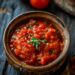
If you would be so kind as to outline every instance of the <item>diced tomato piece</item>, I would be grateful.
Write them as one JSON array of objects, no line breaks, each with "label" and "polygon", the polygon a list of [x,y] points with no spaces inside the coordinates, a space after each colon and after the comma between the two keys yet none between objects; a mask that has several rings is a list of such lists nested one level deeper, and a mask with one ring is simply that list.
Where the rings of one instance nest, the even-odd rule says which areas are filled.
[{"label": "diced tomato piece", "polygon": [[56,41],[58,39],[57,36],[51,35],[50,37],[50,41]]},{"label": "diced tomato piece", "polygon": [[46,65],[47,63],[52,61],[56,59],[57,57],[57,55],[53,55],[55,54],[47,56],[42,57],[40,62],[42,66],[43,65]]},{"label": "diced tomato piece", "polygon": [[50,60],[48,61],[52,61],[56,59],[57,57],[57,55],[56,54],[52,54],[50,57]]},{"label": "diced tomato piece", "polygon": [[34,56],[35,57],[31,57],[31,59],[26,61],[27,64],[32,65],[36,63],[36,57]]},{"label": "diced tomato piece", "polygon": [[14,52],[17,56],[20,54],[20,49],[15,49]]},{"label": "diced tomato piece", "polygon": [[28,47],[28,49],[31,45],[27,43],[24,43],[25,47]]},{"label": "diced tomato piece", "polygon": [[33,48],[32,44],[28,44],[29,49],[30,48]]},{"label": "diced tomato piece", "polygon": [[57,50],[60,50],[60,43],[59,42],[55,42],[54,44],[54,48]]},{"label": "diced tomato piece", "polygon": [[59,54],[61,51],[61,49],[60,42],[56,41],[50,44],[50,49],[56,50],[54,51]]},{"label": "diced tomato piece", "polygon": [[18,33],[16,34],[17,38],[15,39],[19,39],[21,37],[21,33]]},{"label": "diced tomato piece", "polygon": [[50,34],[51,36],[50,32],[46,32],[45,35],[45,39],[48,40],[50,39]]},{"label": "diced tomato piece", "polygon": [[57,38],[53,35],[57,32],[56,31],[54,28],[49,28],[49,29],[45,34],[45,38],[48,40],[52,39],[50,40],[53,40]]},{"label": "diced tomato piece", "polygon": [[18,43],[16,46],[16,49],[21,49],[21,47]]},{"label": "diced tomato piece", "polygon": [[14,39],[13,44],[15,46],[19,43],[19,39],[18,41],[16,40],[15,40]]},{"label": "diced tomato piece", "polygon": [[49,52],[50,48],[50,44],[48,43],[44,46],[44,50],[45,52]]},{"label": "diced tomato piece", "polygon": [[46,25],[44,23],[40,22],[39,25],[39,27],[37,28],[41,29],[45,29],[46,27]]},{"label": "diced tomato piece", "polygon": [[28,41],[27,40],[26,41],[24,37],[22,37],[18,40],[20,40],[20,43],[24,42]]},{"label": "diced tomato piece", "polygon": [[36,33],[40,33],[42,29],[37,28]]},{"label": "diced tomato piece", "polygon": [[33,32],[36,33],[37,27],[35,24],[33,27]]},{"label": "diced tomato piece", "polygon": [[29,30],[28,28],[27,33],[32,33],[33,32],[30,28]]},{"label": "diced tomato piece", "polygon": [[27,47],[23,48],[21,51],[22,56],[23,55],[26,60],[30,59],[34,53],[34,49],[30,48],[25,48]]},{"label": "diced tomato piece", "polygon": [[28,46],[26,47],[33,49],[34,51],[34,46],[32,44],[28,44]]},{"label": "diced tomato piece", "polygon": [[33,29],[33,33],[36,34],[40,33],[41,31],[41,29],[37,28],[34,30]]},{"label": "diced tomato piece", "polygon": [[11,49],[13,46],[13,44],[10,44]]},{"label": "diced tomato piece", "polygon": [[20,54],[19,56],[21,59],[25,59],[25,55],[24,54]]},{"label": "diced tomato piece", "polygon": [[43,56],[41,59],[40,64],[42,65],[46,65],[50,59],[50,56]]},{"label": "diced tomato piece", "polygon": [[30,50],[28,51],[35,51],[35,49],[33,45],[32,44],[28,44],[24,42],[23,43],[22,41],[21,46],[26,48]]},{"label": "diced tomato piece", "polygon": [[23,35],[27,34],[27,30],[26,29],[22,29],[21,31],[21,35]]},{"label": "diced tomato piece", "polygon": [[57,29],[51,28],[50,27],[48,31],[53,34],[57,31],[55,30]]},{"label": "diced tomato piece", "polygon": [[41,35],[39,34],[34,34],[34,37],[40,39],[41,37]]},{"label": "diced tomato piece", "polygon": [[39,48],[41,52],[41,48],[43,51],[46,45],[45,43],[41,43]]},{"label": "diced tomato piece", "polygon": [[21,47],[22,46],[25,46],[25,42],[20,42]]},{"label": "diced tomato piece", "polygon": [[25,55],[26,53],[25,49],[26,51],[26,48],[24,46],[22,50],[21,49],[21,54]]}]

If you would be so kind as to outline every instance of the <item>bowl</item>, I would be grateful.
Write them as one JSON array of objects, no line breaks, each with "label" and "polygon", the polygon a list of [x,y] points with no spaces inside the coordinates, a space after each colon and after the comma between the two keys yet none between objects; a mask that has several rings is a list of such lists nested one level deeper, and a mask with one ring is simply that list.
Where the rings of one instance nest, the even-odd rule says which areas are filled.
[{"label": "bowl", "polygon": [[[6,55],[7,57],[7,59],[9,63],[10,64],[15,68],[19,70],[25,70],[26,68],[27,71],[36,72],[36,73],[41,72],[47,72],[47,71],[51,72],[55,71],[61,67],[65,61],[68,54],[67,55],[68,51],[70,40],[69,34],[65,24],[64,23],[61,19],[54,15],[50,13],[42,11],[32,11],[30,12],[25,13],[21,15],[20,15],[11,21],[6,28],[4,32],[3,41],[4,46]],[[63,50],[58,58],[52,62],[46,65],[42,66],[34,66],[28,65],[25,63],[17,59],[13,54],[10,49],[9,44],[9,39],[11,35],[15,29],[17,27],[18,27],[19,24],[23,24],[23,20],[24,21],[29,18],[33,18],[31,17],[35,18],[33,17],[40,18],[45,18],[53,22],[56,26],[63,36],[64,40],[64,46]]]}]

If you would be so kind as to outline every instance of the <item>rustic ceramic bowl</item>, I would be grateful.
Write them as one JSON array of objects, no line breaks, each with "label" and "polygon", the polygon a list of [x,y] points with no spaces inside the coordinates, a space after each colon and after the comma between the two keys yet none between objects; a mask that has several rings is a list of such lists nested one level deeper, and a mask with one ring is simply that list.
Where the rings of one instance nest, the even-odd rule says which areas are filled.
[{"label": "rustic ceramic bowl", "polygon": [[[69,38],[69,34],[65,25],[59,18],[52,14],[47,12],[39,11],[31,11],[33,12],[28,12],[21,15],[12,20],[6,28],[4,34],[3,42],[4,44],[5,51],[7,58],[8,62],[13,66],[18,69],[21,70],[27,69],[28,71],[37,72],[42,72],[51,71],[51,72],[55,71],[62,66],[62,65],[65,61],[67,56],[68,49],[70,40]],[[47,65],[43,66],[35,66],[37,67],[28,65],[27,64],[17,59],[13,54],[10,49],[9,44],[9,39],[13,32],[14,29],[15,31],[15,28],[24,23],[27,19],[34,17],[33,18],[35,17],[36,18],[45,18],[53,22],[54,24],[61,33],[62,37],[63,35],[64,42],[64,46],[63,50],[58,58],[51,63]]]}]

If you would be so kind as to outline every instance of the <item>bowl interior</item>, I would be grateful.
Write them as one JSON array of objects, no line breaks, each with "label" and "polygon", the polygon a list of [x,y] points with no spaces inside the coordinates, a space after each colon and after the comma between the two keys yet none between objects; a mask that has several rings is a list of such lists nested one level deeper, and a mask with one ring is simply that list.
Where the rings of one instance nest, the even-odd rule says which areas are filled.
[{"label": "bowl interior", "polygon": [[[21,15],[17,17],[9,23],[9,24],[6,29],[4,33],[4,45],[6,54],[8,55],[11,60],[15,63],[17,63],[17,64],[22,66],[22,64],[24,68],[25,68],[40,69],[50,67],[55,64],[56,64],[64,57],[68,50],[69,42],[69,35],[67,30],[64,24],[59,18],[52,14],[45,12],[28,12],[30,13],[26,13]],[[9,40],[14,30],[18,27],[24,23],[26,23],[28,20],[29,19],[31,18],[33,18],[40,19],[38,18],[45,19],[51,21],[60,32],[64,40],[64,47],[62,52],[58,58],[51,63],[47,65],[43,66],[38,66],[36,67],[28,65],[17,59],[13,54],[10,49],[9,44]]]}]

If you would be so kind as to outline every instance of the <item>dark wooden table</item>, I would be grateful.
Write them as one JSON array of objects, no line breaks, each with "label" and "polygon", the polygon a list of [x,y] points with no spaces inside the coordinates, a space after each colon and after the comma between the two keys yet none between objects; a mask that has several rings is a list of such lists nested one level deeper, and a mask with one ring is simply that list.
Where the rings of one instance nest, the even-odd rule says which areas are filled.
[{"label": "dark wooden table", "polygon": [[[34,9],[27,4],[24,4],[20,1],[22,0],[0,0],[0,75],[21,75],[23,74],[19,71],[17,71],[10,65],[9,65],[6,59],[5,52],[4,54],[3,41],[2,43],[3,37],[3,33],[5,28],[8,24],[10,20],[11,20],[20,14],[30,11],[36,10]],[[50,12],[56,15],[62,19],[65,23],[65,24],[67,27],[69,31],[70,35],[71,43],[70,42],[69,52],[69,56],[68,54],[69,58],[74,55],[75,55],[75,17],[68,14],[59,8],[53,3],[52,4],[48,6],[49,7],[41,11],[45,11]],[[25,75],[28,75],[26,71]]]}]

